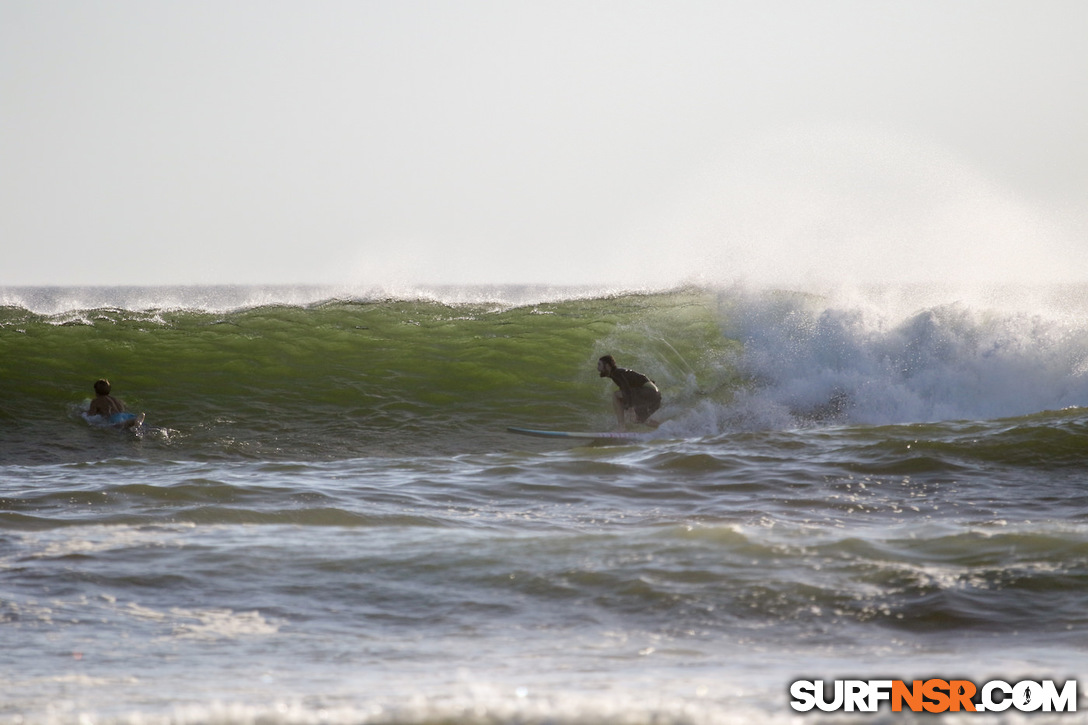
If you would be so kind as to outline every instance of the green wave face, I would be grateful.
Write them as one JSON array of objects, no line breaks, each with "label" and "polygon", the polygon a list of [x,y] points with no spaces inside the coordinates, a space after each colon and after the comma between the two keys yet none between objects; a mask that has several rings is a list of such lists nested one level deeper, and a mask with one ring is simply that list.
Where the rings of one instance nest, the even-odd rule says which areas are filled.
[{"label": "green wave face", "polygon": [[130,409],[146,412],[149,424],[165,429],[177,444],[200,449],[204,455],[270,455],[313,457],[487,449],[505,425],[571,428],[610,426],[611,382],[598,379],[596,358],[613,353],[622,365],[644,371],[660,384],[673,408],[707,391],[727,396],[736,375],[721,363],[740,347],[721,334],[717,297],[708,291],[691,291],[567,301],[518,307],[482,304],[452,305],[423,301],[330,302],[309,306],[266,306],[230,312],[87,310],[46,316],[6,307],[0,317],[0,368],[10,385],[9,405],[2,415],[7,439],[33,446],[36,440],[63,437],[73,424],[73,411],[93,395],[91,384],[99,377],[107,377]]},{"label": "green wave face", "polygon": [[[662,434],[673,439],[709,439],[749,432],[857,426],[858,464],[911,472],[948,465],[954,459],[1007,461],[1020,467],[1059,461],[1073,467],[1085,460],[1079,410],[1088,405],[1088,324],[1083,317],[1004,314],[956,305],[925,308],[894,318],[876,316],[865,305],[843,306],[818,296],[781,292],[761,293],[692,287],[658,293],[559,298],[539,303],[449,303],[412,299],[350,300],[240,307],[231,311],[106,307],[41,314],[16,305],[0,308],[0,373],[7,386],[0,422],[0,454],[7,460],[85,460],[100,449],[126,445],[86,426],[80,417],[98,377],[108,377],[130,410],[146,413],[152,437],[176,457],[199,459],[228,457],[318,460],[380,455],[443,455],[511,449],[506,426],[585,431],[610,430],[615,424],[610,404],[615,385],[597,375],[596,360],[605,353],[653,378],[663,391]],[[963,421],[980,423],[983,443],[963,431]],[[914,441],[922,423],[937,427]]]}]

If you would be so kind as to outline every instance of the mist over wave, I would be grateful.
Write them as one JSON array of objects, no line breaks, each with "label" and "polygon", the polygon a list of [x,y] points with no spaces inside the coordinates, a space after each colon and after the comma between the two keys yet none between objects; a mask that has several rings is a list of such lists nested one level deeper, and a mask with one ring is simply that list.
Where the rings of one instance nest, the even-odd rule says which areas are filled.
[{"label": "mist over wave", "polygon": [[[1064,201],[1028,196],[1014,179],[998,177],[996,170],[930,139],[891,129],[852,124],[807,124],[775,126],[710,153],[706,166],[657,209],[659,220],[632,231],[624,244],[631,259],[618,261],[625,279],[700,279],[713,283],[739,279],[756,285],[808,289],[827,286],[936,285],[944,288],[989,285],[1043,285],[1086,282],[1088,217],[1074,196]],[[654,257],[653,266],[641,263]]]}]

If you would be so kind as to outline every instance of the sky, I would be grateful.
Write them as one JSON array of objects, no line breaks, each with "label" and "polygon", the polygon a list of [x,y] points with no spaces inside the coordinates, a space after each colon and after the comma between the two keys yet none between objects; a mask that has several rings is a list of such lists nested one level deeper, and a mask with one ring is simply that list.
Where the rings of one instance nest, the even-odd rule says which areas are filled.
[{"label": "sky", "polygon": [[1088,281],[1088,5],[1082,0],[670,0],[486,1],[478,0],[0,0],[0,285],[349,284],[514,284],[666,286],[685,281],[1000,281]]}]

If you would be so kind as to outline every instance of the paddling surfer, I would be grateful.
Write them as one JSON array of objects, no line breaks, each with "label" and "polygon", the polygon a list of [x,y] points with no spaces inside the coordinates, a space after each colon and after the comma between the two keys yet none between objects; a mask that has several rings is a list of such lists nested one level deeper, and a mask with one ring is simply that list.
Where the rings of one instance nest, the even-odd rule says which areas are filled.
[{"label": "paddling surfer", "polygon": [[623,431],[626,427],[625,413],[629,409],[633,409],[638,423],[655,428],[660,425],[649,417],[661,407],[661,394],[655,383],[644,374],[631,370],[619,367],[611,354],[600,357],[597,367],[600,377],[608,377],[620,388],[614,393],[613,402],[619,431]]},{"label": "paddling surfer", "polygon": [[88,416],[100,416],[112,425],[121,428],[127,428],[140,424],[143,416],[138,416],[125,412],[125,405],[120,399],[111,395],[111,385],[107,379],[99,379],[93,384],[96,396],[91,402],[87,411]]}]

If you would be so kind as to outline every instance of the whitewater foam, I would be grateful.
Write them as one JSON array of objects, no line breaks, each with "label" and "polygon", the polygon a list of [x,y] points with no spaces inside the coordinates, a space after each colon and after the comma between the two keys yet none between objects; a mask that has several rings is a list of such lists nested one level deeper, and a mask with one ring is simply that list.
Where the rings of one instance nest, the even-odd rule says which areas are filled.
[{"label": "whitewater foam", "polygon": [[806,295],[731,294],[724,308],[725,333],[743,342],[743,353],[731,361],[750,381],[730,404],[732,417],[769,427],[819,423],[893,424],[945,420],[1002,418],[1088,405],[1088,315],[1072,306],[1050,306],[1028,311],[1023,305],[1039,299],[1036,293],[999,307],[973,306],[957,301],[922,309],[902,306],[904,297],[881,291],[863,302],[854,290],[845,304],[839,299]]}]

